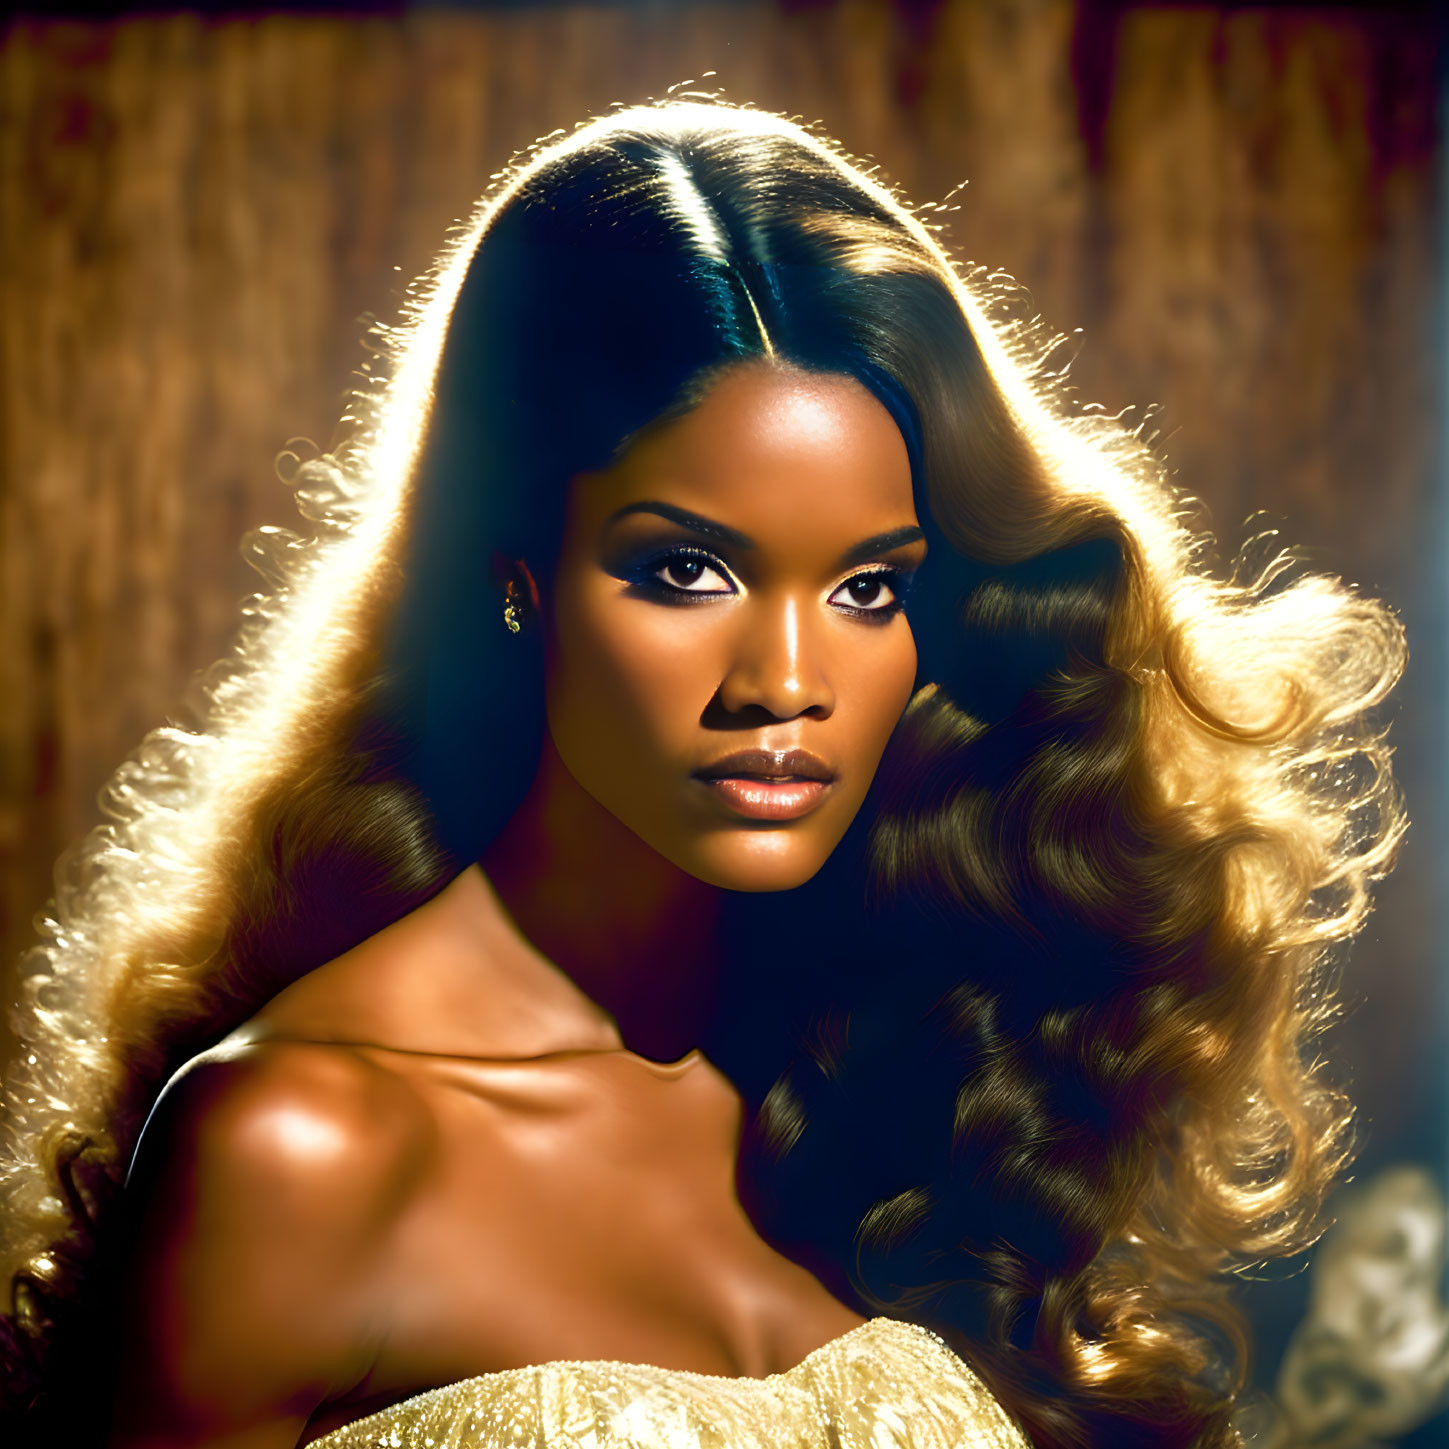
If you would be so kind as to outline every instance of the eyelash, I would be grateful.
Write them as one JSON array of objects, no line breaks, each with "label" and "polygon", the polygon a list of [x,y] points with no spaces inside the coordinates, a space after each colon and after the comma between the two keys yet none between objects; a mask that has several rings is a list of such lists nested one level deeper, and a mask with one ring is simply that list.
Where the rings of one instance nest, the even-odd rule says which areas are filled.
[{"label": "eyelash", "polygon": [[[657,577],[668,565],[682,559],[694,560],[729,580],[728,570],[718,558],[707,550],[689,546],[677,546],[652,555],[628,571],[628,580],[636,590],[664,601],[686,605],[727,596],[722,590],[703,591],[684,589]],[[884,565],[851,575],[833,590],[832,594],[858,580],[879,581],[891,590],[893,597],[890,603],[875,608],[836,604],[837,608],[868,623],[884,623],[903,610],[912,576],[909,572]]]}]

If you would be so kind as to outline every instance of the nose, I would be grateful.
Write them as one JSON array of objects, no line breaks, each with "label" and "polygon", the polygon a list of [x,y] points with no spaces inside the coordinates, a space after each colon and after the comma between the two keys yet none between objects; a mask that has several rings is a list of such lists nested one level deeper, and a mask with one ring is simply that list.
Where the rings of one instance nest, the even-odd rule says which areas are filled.
[{"label": "nose", "polygon": [[776,599],[756,598],[742,614],[729,665],[718,690],[719,704],[732,715],[756,706],[778,719],[791,719],[807,713],[824,719],[834,711],[835,697],[825,666],[822,641],[816,637],[817,626],[795,596],[789,595]]}]

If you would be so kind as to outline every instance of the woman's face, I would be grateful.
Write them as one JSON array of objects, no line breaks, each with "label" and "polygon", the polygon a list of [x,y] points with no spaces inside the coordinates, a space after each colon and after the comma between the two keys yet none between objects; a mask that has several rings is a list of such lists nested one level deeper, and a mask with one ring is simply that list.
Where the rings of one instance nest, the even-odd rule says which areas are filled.
[{"label": "woman's face", "polygon": [[912,689],[917,653],[901,603],[910,575],[925,558],[906,447],[887,410],[857,380],[751,361],[729,371],[690,413],[645,435],[611,468],[571,480],[554,595],[545,615],[547,724],[559,757],[581,787],[659,853],[700,880],[737,891],[779,890],[801,885],[821,867],[854,818]]}]

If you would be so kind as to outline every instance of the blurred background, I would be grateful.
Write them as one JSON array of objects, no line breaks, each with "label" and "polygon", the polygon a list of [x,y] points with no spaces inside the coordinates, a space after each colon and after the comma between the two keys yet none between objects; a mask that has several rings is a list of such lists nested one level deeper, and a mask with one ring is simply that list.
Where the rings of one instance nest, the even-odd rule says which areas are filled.
[{"label": "blurred background", "polygon": [[98,820],[95,792],[126,751],[174,710],[190,677],[224,650],[254,580],[236,547],[247,528],[293,521],[272,458],[297,434],[328,444],[361,349],[364,313],[393,321],[403,291],[516,148],[618,102],[642,101],[684,81],[824,125],[852,154],[874,159],[913,201],[936,204],[955,255],[1017,279],[1022,309],[1071,336],[1060,352],[1082,397],[1111,411],[1144,405],[1179,484],[1204,501],[1226,558],[1264,526],[1401,612],[1413,659],[1392,716],[1413,830],[1345,977],[1349,1009],[1325,1047],[1361,1105],[1361,1154],[1332,1231],[1308,1261],[1267,1267],[1242,1285],[1256,1335],[1250,1439],[1267,1447],[1449,1444],[1449,1332],[1444,1313],[1446,998],[1442,909],[1446,741],[1445,398],[1446,49],[1444,24],[1431,6],[1109,3],[1105,0],[596,0],[591,5],[520,2],[447,7],[0,12],[0,948],[8,964],[26,944],[57,853]]}]

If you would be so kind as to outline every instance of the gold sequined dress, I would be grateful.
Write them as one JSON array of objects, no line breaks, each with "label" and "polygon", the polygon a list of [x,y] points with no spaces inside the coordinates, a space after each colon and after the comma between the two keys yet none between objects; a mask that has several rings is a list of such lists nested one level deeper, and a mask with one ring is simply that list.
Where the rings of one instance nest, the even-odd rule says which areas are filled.
[{"label": "gold sequined dress", "polygon": [[411,1397],[316,1439],[310,1449],[1031,1449],[1023,1435],[975,1374],[929,1329],[877,1317],[822,1346],[791,1370],[762,1379],[713,1376],[649,1366],[607,1362],[556,1362],[477,1376]]}]

